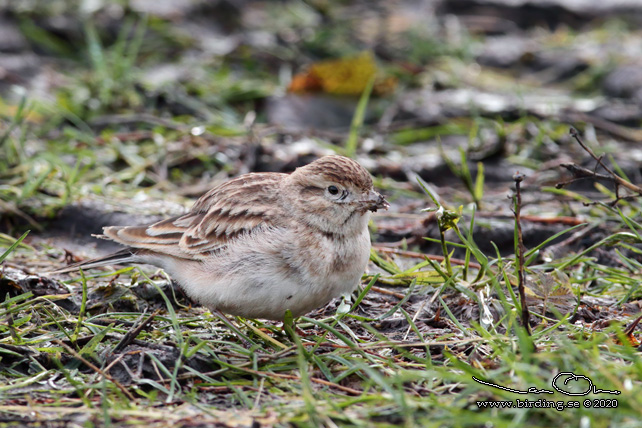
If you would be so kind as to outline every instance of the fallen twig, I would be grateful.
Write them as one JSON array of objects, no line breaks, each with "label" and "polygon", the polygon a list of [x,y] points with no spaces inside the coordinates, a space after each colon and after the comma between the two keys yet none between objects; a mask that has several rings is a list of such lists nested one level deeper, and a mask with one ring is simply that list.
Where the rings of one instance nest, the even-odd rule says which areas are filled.
[{"label": "fallen twig", "polygon": [[515,183],[516,189],[514,201],[514,210],[517,233],[518,246],[517,247],[519,264],[518,269],[518,289],[520,297],[522,321],[524,327],[529,335],[531,335],[530,320],[530,316],[525,294],[525,275],[524,270],[525,256],[524,258],[525,250],[521,225],[521,217],[520,219],[522,201],[521,200],[521,189],[520,184],[524,179],[524,175],[517,172],[513,177]]},{"label": "fallen twig", "polygon": [[75,358],[79,360],[84,364],[111,382],[121,390],[130,400],[135,401],[135,397],[121,384],[109,374],[102,370],[98,367],[86,359],[67,344],[60,340],[54,340],[53,343],[63,347]]},{"label": "fallen twig", "polygon": [[[560,183],[557,183],[555,187],[559,189],[569,184],[579,180],[588,178],[605,180],[613,183],[615,187],[615,191],[616,199],[610,202],[609,205],[613,206],[621,200],[626,200],[642,196],[642,187],[635,185],[619,176],[606,165],[602,160],[602,156],[597,156],[583,141],[575,128],[570,128],[570,134],[578,143],[596,162],[596,167],[600,166],[609,174],[601,174],[573,163],[564,163],[560,165],[568,170],[573,176],[573,178]],[[636,195],[620,196],[620,187],[623,187],[637,194]]]},{"label": "fallen twig", "polygon": [[[526,222],[548,224],[559,224],[573,226],[585,223],[587,221],[577,217],[567,216],[544,217],[537,215],[529,215],[521,215],[521,220]],[[515,218],[506,213],[485,212],[485,213],[480,212],[476,214],[476,218],[485,218],[502,219]]]},{"label": "fallen twig", "polygon": [[123,338],[116,346],[113,350],[113,354],[121,351],[135,340],[140,333],[156,316],[160,314],[161,310],[157,310],[138,325],[134,328],[126,333]]},{"label": "fallen twig", "polygon": [[375,291],[382,294],[389,295],[393,296],[397,298],[402,299],[406,296],[405,295],[401,293],[399,293],[376,286],[372,286],[370,290]]}]

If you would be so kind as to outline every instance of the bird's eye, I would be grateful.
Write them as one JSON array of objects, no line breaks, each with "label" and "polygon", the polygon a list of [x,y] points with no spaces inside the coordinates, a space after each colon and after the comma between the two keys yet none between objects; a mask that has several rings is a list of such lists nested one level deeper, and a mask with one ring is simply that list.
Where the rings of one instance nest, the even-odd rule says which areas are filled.
[{"label": "bird's eye", "polygon": [[332,195],[337,195],[339,193],[339,189],[336,186],[332,185],[327,188],[328,192]]}]

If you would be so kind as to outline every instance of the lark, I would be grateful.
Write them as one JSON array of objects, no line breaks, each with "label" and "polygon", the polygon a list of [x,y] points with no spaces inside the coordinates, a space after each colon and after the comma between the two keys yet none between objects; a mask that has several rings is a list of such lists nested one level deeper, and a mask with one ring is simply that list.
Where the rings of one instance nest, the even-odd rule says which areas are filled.
[{"label": "lark", "polygon": [[243,175],[215,187],[201,197],[188,213],[145,226],[111,226],[103,228],[103,234],[95,236],[122,244],[126,248],[111,255],[86,261],[60,270],[56,273],[116,264],[148,264],[163,268],[193,300],[213,310],[243,317],[282,320],[288,308],[296,318],[328,303],[331,299],[353,291],[359,283],[368,261],[371,245],[368,224],[372,212],[390,207],[384,197],[374,190],[372,177],[364,167],[349,158],[341,156],[325,156],[288,174],[278,173],[252,173]]}]

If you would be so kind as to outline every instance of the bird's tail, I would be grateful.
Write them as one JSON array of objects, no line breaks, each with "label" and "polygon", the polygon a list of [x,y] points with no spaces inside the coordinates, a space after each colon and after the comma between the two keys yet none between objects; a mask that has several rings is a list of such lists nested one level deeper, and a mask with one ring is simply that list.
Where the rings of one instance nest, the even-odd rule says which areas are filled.
[{"label": "bird's tail", "polygon": [[128,264],[136,261],[135,249],[131,248],[126,248],[117,252],[104,256],[88,260],[82,261],[54,271],[43,273],[47,276],[64,273],[75,271],[77,271],[82,268],[83,270],[88,269],[92,269],[98,267],[117,264]]}]

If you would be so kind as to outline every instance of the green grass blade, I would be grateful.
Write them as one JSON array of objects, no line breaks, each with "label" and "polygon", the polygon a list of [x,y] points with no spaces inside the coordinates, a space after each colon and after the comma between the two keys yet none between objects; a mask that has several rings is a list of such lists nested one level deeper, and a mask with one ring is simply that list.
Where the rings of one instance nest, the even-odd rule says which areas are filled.
[{"label": "green grass blade", "polygon": [[360,98],[352,120],[348,138],[346,145],[346,155],[349,157],[354,157],[356,153],[359,138],[364,121],[370,96],[374,85],[375,77],[373,76],[368,82]]},{"label": "green grass blade", "polygon": [[19,238],[1,255],[0,256],[0,263],[2,263],[15,248],[23,241],[30,232],[30,230],[28,230]]}]

